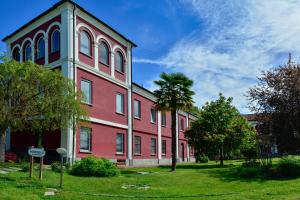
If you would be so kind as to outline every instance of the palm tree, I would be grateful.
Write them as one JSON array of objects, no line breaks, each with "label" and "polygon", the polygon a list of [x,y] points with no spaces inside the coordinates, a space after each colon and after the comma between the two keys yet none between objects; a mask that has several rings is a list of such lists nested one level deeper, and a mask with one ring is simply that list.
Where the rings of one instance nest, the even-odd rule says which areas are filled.
[{"label": "palm tree", "polygon": [[157,100],[155,104],[157,109],[163,111],[171,111],[171,121],[172,143],[172,171],[176,171],[176,164],[177,160],[176,155],[176,114],[178,110],[189,110],[193,105],[193,101],[192,97],[194,94],[194,92],[190,90],[194,82],[181,73],[174,73],[168,74],[163,72],[160,76],[161,79],[153,82],[160,88],[154,91],[154,95],[156,96]]}]

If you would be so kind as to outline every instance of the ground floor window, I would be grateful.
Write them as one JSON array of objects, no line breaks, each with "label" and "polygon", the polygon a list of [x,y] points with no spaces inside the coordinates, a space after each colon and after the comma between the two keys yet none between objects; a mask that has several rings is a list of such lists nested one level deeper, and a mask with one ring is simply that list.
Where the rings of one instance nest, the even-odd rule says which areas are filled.
[{"label": "ground floor window", "polygon": [[135,154],[136,154],[140,155],[141,153],[141,137],[139,136],[135,136],[135,152],[134,150]]},{"label": "ground floor window", "polygon": [[156,154],[156,139],[155,138],[151,138],[151,154],[154,155]]},{"label": "ground floor window", "polygon": [[166,155],[166,140],[162,140],[162,155]]},{"label": "ground floor window", "polygon": [[119,154],[123,154],[124,152],[124,134],[120,133],[118,133],[116,139],[116,152]]},{"label": "ground floor window", "polygon": [[89,152],[91,151],[91,129],[86,127],[81,127],[80,130],[80,151],[84,151]]}]

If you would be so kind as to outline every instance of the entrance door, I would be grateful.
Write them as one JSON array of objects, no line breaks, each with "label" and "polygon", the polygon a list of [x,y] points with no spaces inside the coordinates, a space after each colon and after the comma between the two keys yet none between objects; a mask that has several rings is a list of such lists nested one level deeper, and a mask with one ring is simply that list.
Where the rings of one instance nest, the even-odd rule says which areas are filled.
[{"label": "entrance door", "polygon": [[185,156],[184,151],[184,143],[181,143],[181,152],[182,156],[181,154],[182,161],[183,163],[185,159],[184,154]]}]

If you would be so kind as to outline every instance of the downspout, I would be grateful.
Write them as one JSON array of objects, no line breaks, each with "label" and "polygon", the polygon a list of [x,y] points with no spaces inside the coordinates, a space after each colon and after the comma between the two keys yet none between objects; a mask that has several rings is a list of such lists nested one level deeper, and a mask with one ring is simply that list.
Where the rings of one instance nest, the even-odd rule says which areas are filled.
[{"label": "downspout", "polygon": [[[73,12],[73,77],[74,85],[74,89],[76,92],[76,87],[75,72],[76,68],[75,61],[75,54],[76,56],[75,51],[76,51],[75,46],[75,16],[76,5],[74,3]],[[73,139],[72,144],[73,142],[72,159],[72,164],[74,164],[75,158],[75,150],[76,152],[75,147],[76,132],[75,121],[74,123],[75,119],[73,116]]]},{"label": "downspout", "polygon": [[[132,134],[131,145],[131,159],[132,157],[131,165],[133,165],[133,158],[134,160],[133,155],[134,155],[133,152],[133,140],[134,142],[133,133],[134,129],[133,124],[132,110],[133,110],[131,105],[131,127],[132,125],[131,131],[132,129],[131,134]],[[133,58],[132,50],[132,46],[130,47],[131,49],[131,83],[130,87],[131,89],[131,99],[130,101],[132,102],[130,102],[132,106],[133,93],[132,90],[133,89],[132,86],[133,78],[132,74],[133,76],[132,67],[132,56]]]}]

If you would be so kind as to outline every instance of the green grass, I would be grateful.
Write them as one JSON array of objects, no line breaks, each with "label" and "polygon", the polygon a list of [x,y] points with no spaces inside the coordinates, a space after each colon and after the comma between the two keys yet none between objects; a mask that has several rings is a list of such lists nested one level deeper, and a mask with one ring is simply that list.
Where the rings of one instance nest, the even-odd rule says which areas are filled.
[{"label": "green grass", "polygon": [[[43,195],[47,188],[58,188],[59,180],[59,174],[45,169],[44,176],[44,180],[41,182],[35,179],[32,180],[28,179],[28,173],[21,172],[6,174],[7,175],[0,174],[0,199],[3,200],[9,199],[14,200],[26,200],[45,199],[54,200],[77,199],[83,200],[102,199],[116,200],[123,199],[125,200],[134,198],[125,198],[126,195],[137,197],[136,199],[148,199],[154,196],[158,199],[174,199],[179,196],[184,196],[177,199],[207,199],[211,200],[228,199],[232,200],[237,199],[300,199],[300,179],[281,180],[242,179],[231,175],[233,171],[242,163],[239,161],[226,161],[226,166],[221,168],[214,161],[207,164],[179,164],[176,172],[170,172],[168,167],[137,168],[123,169],[118,177],[108,178],[77,177],[65,174],[64,185],[63,189],[59,189],[57,196],[45,197]],[[125,195],[120,197],[98,196],[98,194],[115,195]],[[140,175],[136,172],[151,172],[150,174]],[[134,185],[130,188],[124,190],[121,186],[127,186]],[[149,189],[142,189],[138,187],[149,186]],[[37,170],[35,176],[37,178]]]}]

